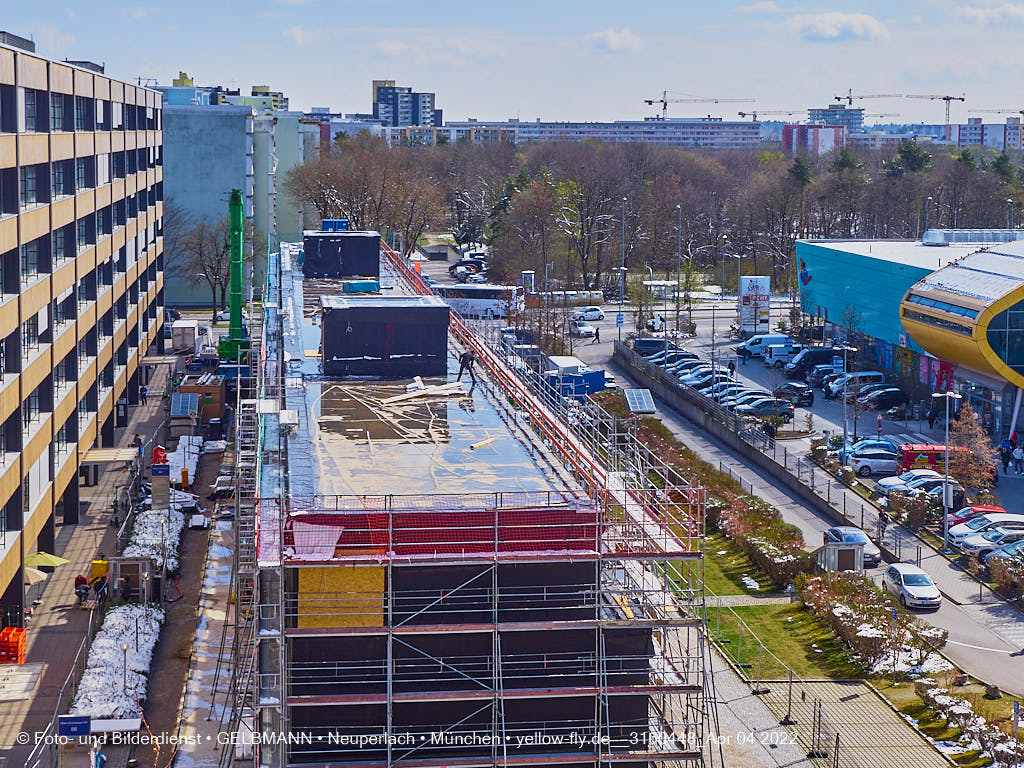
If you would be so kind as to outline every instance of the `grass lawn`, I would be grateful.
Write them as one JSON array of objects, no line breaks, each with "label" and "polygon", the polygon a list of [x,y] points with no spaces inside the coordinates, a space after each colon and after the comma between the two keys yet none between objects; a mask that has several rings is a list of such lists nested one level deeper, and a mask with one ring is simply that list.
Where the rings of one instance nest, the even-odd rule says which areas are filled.
[{"label": "grass lawn", "polygon": [[[732,595],[766,593],[778,591],[772,583],[733,542],[718,531],[708,534],[705,540],[705,587],[709,595]],[[757,593],[743,583],[744,574],[754,580],[761,586]]]},{"label": "grass lawn", "polygon": [[[787,667],[804,679],[854,679],[862,677],[862,667],[850,660],[838,639],[798,604],[784,604],[734,608],[735,614],[725,609],[709,608],[709,632],[736,663],[753,665],[746,669],[747,676],[758,677],[758,664],[761,664],[760,677],[764,679],[783,679],[788,676]],[[761,652],[751,633],[757,637],[771,653]],[[746,626],[741,625],[737,615]]]}]

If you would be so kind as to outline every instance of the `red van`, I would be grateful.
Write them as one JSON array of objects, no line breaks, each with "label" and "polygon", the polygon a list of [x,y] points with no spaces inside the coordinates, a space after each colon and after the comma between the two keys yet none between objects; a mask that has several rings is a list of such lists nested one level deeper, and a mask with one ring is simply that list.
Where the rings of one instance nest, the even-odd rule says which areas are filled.
[{"label": "red van", "polygon": [[[937,471],[943,471],[945,462],[945,445],[913,444],[905,444],[900,446],[901,473],[911,469],[931,469]],[[963,446],[950,446],[951,452],[961,452],[969,450]]]}]

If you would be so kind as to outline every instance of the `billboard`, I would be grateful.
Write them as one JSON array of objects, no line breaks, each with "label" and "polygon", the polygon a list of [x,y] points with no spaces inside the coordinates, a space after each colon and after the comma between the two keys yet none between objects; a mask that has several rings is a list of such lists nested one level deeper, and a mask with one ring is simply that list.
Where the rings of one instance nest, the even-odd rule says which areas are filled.
[{"label": "billboard", "polygon": [[754,334],[770,332],[770,276],[743,276],[740,281],[740,290],[738,298],[738,311],[741,330],[746,334]]}]

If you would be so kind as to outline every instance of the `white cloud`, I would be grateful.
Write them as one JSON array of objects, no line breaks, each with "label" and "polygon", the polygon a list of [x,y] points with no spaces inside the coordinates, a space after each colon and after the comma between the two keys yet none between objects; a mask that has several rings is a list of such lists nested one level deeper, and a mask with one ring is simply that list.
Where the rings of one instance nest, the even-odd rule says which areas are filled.
[{"label": "white cloud", "polygon": [[643,40],[627,28],[608,28],[600,32],[587,35],[585,39],[596,52],[604,54],[631,53],[636,53],[643,49]]},{"label": "white cloud", "polygon": [[376,45],[377,50],[382,54],[388,56],[399,56],[407,54],[410,50],[410,46],[406,43],[400,40],[390,39],[379,41]]},{"label": "white cloud", "polygon": [[754,14],[777,13],[783,10],[772,0],[760,0],[760,1],[745,5],[736,6],[733,10],[734,13]]},{"label": "white cloud", "polygon": [[284,29],[282,33],[286,39],[297,46],[306,46],[320,44],[330,40],[335,39],[340,36],[342,32],[339,28],[331,27],[320,27],[307,29],[300,25],[293,25]]},{"label": "white cloud", "polygon": [[969,5],[960,6],[956,8],[956,15],[960,18],[973,23],[988,25],[999,25],[1007,23],[1024,23],[1024,4],[1014,3],[1003,3],[1003,4],[984,7]]},{"label": "white cloud", "polygon": [[889,38],[889,31],[885,25],[873,16],[861,13],[828,12],[817,14],[802,14],[794,16],[788,21],[788,25],[804,39],[810,42],[841,42],[853,40],[876,40]]},{"label": "white cloud", "polygon": [[155,8],[144,6],[133,6],[122,9],[122,14],[132,19],[139,20],[145,18],[154,12]]},{"label": "white cloud", "polygon": [[41,52],[55,57],[65,54],[70,47],[76,42],[75,36],[68,33],[63,33],[54,24],[46,23],[39,28],[39,40],[41,44]]}]

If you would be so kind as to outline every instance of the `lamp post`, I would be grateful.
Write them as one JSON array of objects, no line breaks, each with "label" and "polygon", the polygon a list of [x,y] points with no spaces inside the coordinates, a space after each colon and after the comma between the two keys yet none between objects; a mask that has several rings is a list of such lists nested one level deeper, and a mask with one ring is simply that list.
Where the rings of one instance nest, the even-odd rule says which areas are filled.
[{"label": "lamp post", "polygon": [[679,308],[681,289],[681,205],[676,205],[677,219],[677,287],[675,300],[676,308],[676,330],[678,335],[679,329]]},{"label": "lamp post", "polygon": [[1008,213],[1009,229],[1014,229],[1015,222],[1014,209],[1014,202],[1012,198],[1007,198],[1006,201],[1008,208]]},{"label": "lamp post", "polygon": [[728,246],[728,235],[723,234],[720,238],[717,244],[719,249],[719,252],[722,257],[722,269],[721,292],[720,296],[724,297],[725,291],[725,250]]},{"label": "lamp post", "polygon": [[933,199],[930,195],[926,199],[925,206],[924,229],[926,232],[929,228],[929,223],[930,207]]},{"label": "lamp post", "polygon": [[123,660],[123,692],[127,694],[127,654],[128,648],[127,644],[122,644]]},{"label": "lamp post", "polygon": [[[554,267],[554,262],[547,263],[547,261],[544,266],[544,292],[548,293],[548,273],[549,267]],[[549,297],[545,299],[547,301]]]},{"label": "lamp post", "polygon": [[952,494],[950,486],[949,465],[949,452],[950,448],[949,437],[950,401],[962,399],[962,395],[949,391],[941,393],[933,393],[933,399],[945,399],[945,450],[943,496],[943,536],[944,552],[950,552],[948,537],[950,508],[952,500]]},{"label": "lamp post", "polygon": [[848,409],[847,386],[847,378],[848,370],[847,353],[852,352],[856,353],[859,348],[844,345],[843,350],[843,442],[840,454],[841,460],[841,464],[845,464],[848,435]]},{"label": "lamp post", "polygon": [[623,197],[622,202],[621,231],[620,256],[620,279],[619,302],[619,310],[617,318],[618,339],[621,343],[622,334],[623,316],[623,306],[625,286],[625,231],[626,209],[627,198]]}]

